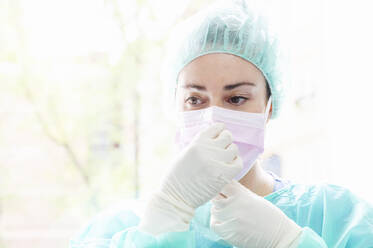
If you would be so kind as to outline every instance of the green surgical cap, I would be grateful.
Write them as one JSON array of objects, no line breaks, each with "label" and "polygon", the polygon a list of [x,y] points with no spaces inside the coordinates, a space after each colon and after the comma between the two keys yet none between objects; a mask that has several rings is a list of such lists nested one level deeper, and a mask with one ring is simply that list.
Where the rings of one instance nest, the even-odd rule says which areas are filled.
[{"label": "green surgical cap", "polygon": [[269,31],[266,19],[249,6],[249,2],[242,0],[226,0],[213,4],[208,8],[194,15],[175,27],[174,32],[172,32],[167,46],[166,66],[163,70],[164,77],[163,80],[167,80],[168,86],[168,90],[173,88],[173,97],[175,97],[178,76],[181,70],[190,62],[200,56],[212,53],[226,53],[238,56],[252,63],[261,71],[269,85],[270,91],[272,98],[272,114],[271,118],[276,118],[278,114],[283,96],[283,87],[281,77],[279,58],[278,40],[276,36]]}]

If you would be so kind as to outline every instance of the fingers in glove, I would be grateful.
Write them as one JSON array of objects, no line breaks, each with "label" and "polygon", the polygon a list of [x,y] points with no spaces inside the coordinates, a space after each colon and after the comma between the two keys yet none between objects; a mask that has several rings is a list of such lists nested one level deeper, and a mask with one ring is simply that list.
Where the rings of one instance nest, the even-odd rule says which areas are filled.
[{"label": "fingers in glove", "polygon": [[210,222],[210,228],[216,233],[224,238],[228,238],[223,234],[231,234],[235,233],[234,227],[237,220],[235,217],[230,217],[230,219],[222,220],[220,220],[214,217],[211,217]]},{"label": "fingers in glove", "polygon": [[205,129],[200,133],[198,138],[199,138],[206,139],[204,138],[212,139],[216,138],[224,129],[225,128],[225,124],[223,123],[213,123],[213,124]]},{"label": "fingers in glove", "polygon": [[225,176],[229,181],[233,179],[238,173],[240,173],[243,168],[243,162],[240,156],[235,156],[235,157],[233,160],[233,161],[223,164],[222,164],[224,172],[223,176]]},{"label": "fingers in glove", "polygon": [[244,186],[242,185],[238,182],[234,180],[232,180],[232,182],[224,186],[220,193],[224,194],[223,195],[227,196],[227,199],[236,195],[239,194]]},{"label": "fingers in glove", "polygon": [[220,181],[224,181],[223,185],[231,183],[231,181],[235,176],[239,174],[243,167],[243,163],[241,158],[239,156],[235,156],[237,157],[232,161],[234,162],[224,162],[220,160],[211,159],[209,164],[208,162],[208,169],[211,176],[216,178]]},{"label": "fingers in glove", "polygon": [[214,197],[211,201],[212,205],[211,210],[212,213],[216,213],[215,212],[220,210],[226,208],[228,204],[229,204],[231,199],[229,199],[226,197],[224,197],[219,194],[218,196]]},{"label": "fingers in glove", "polygon": [[205,144],[201,144],[198,149],[200,154],[203,153],[204,157],[212,161],[216,161],[223,162],[229,164],[233,164],[237,158],[237,152],[233,149],[221,149],[217,147],[211,146]]},{"label": "fingers in glove", "polygon": [[232,144],[233,140],[233,138],[231,132],[227,130],[223,130],[216,138],[212,140],[214,144],[220,148],[225,149],[230,145]]},{"label": "fingers in glove", "polygon": [[239,153],[239,150],[236,144],[232,143],[230,144],[226,147],[226,150],[230,151],[236,155],[240,154]]},{"label": "fingers in glove", "polygon": [[[212,205],[211,212],[217,215],[218,215],[225,212],[231,213],[229,209],[235,205],[235,201],[241,201],[239,200],[247,195],[244,195],[240,194],[243,186],[238,182],[234,180],[232,180],[232,181],[223,187],[223,188],[218,195],[211,200]],[[221,196],[224,195],[225,197]]]},{"label": "fingers in glove", "polygon": [[218,161],[223,162],[229,164],[236,164],[240,162],[238,158],[239,155],[237,146],[233,143],[226,148],[228,149],[222,149],[218,147],[207,145],[209,144],[201,144],[200,146],[204,155],[208,155],[206,157],[214,161]]}]

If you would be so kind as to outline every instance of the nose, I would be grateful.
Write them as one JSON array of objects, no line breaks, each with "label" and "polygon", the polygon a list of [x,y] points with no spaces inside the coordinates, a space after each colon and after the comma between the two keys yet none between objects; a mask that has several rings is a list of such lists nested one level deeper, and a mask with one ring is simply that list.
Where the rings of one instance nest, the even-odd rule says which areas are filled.
[{"label": "nose", "polygon": [[223,104],[223,102],[220,98],[216,97],[212,97],[210,101],[209,107],[214,106],[220,107],[224,107]]}]

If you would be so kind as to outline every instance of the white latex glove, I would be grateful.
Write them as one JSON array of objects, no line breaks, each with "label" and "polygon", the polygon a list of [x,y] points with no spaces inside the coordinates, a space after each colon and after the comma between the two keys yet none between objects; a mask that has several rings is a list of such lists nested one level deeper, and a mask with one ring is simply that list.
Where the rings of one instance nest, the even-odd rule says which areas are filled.
[{"label": "white latex glove", "polygon": [[242,169],[242,161],[238,154],[238,148],[232,141],[232,136],[230,132],[224,129],[224,124],[220,123],[215,123],[197,135],[185,149],[181,153],[173,163],[170,169],[163,180],[160,190],[153,195],[146,208],[145,213],[140,223],[139,229],[154,235],[166,232],[175,231],[183,231],[188,230],[190,221],[194,214],[194,209],[202,205],[210,200],[218,194],[226,184],[230,182]]},{"label": "white latex glove", "polygon": [[297,247],[297,240],[300,236],[302,229],[294,221],[289,218],[277,207],[262,197],[257,195],[242,185],[238,182],[233,180],[230,184],[226,185],[221,192],[227,199],[220,195],[214,198],[212,202],[210,225],[211,229],[219,235],[225,241],[237,247],[244,248],[248,247],[273,248]]}]

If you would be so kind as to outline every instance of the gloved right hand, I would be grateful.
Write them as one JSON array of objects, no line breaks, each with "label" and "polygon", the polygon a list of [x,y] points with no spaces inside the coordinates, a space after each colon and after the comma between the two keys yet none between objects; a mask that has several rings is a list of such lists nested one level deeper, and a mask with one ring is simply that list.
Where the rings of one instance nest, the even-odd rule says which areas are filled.
[{"label": "gloved right hand", "polygon": [[224,240],[234,246],[242,248],[262,247],[271,248],[283,248],[298,247],[298,242],[303,231],[302,228],[286,215],[276,206],[264,198],[257,195],[233,179],[231,183],[226,185],[221,192],[222,195],[217,195],[212,201],[210,224],[210,228]]},{"label": "gloved right hand", "polygon": [[159,191],[154,194],[148,203],[143,217],[139,225],[139,229],[154,235],[167,232],[176,231],[186,231],[189,227],[189,223],[194,214],[194,209],[204,204],[217,195],[223,188],[227,184],[242,170],[242,161],[238,154],[238,148],[233,142],[232,136],[229,131],[224,129],[224,124],[220,123],[215,123],[197,135],[185,149],[181,153],[173,163],[162,183]]}]

